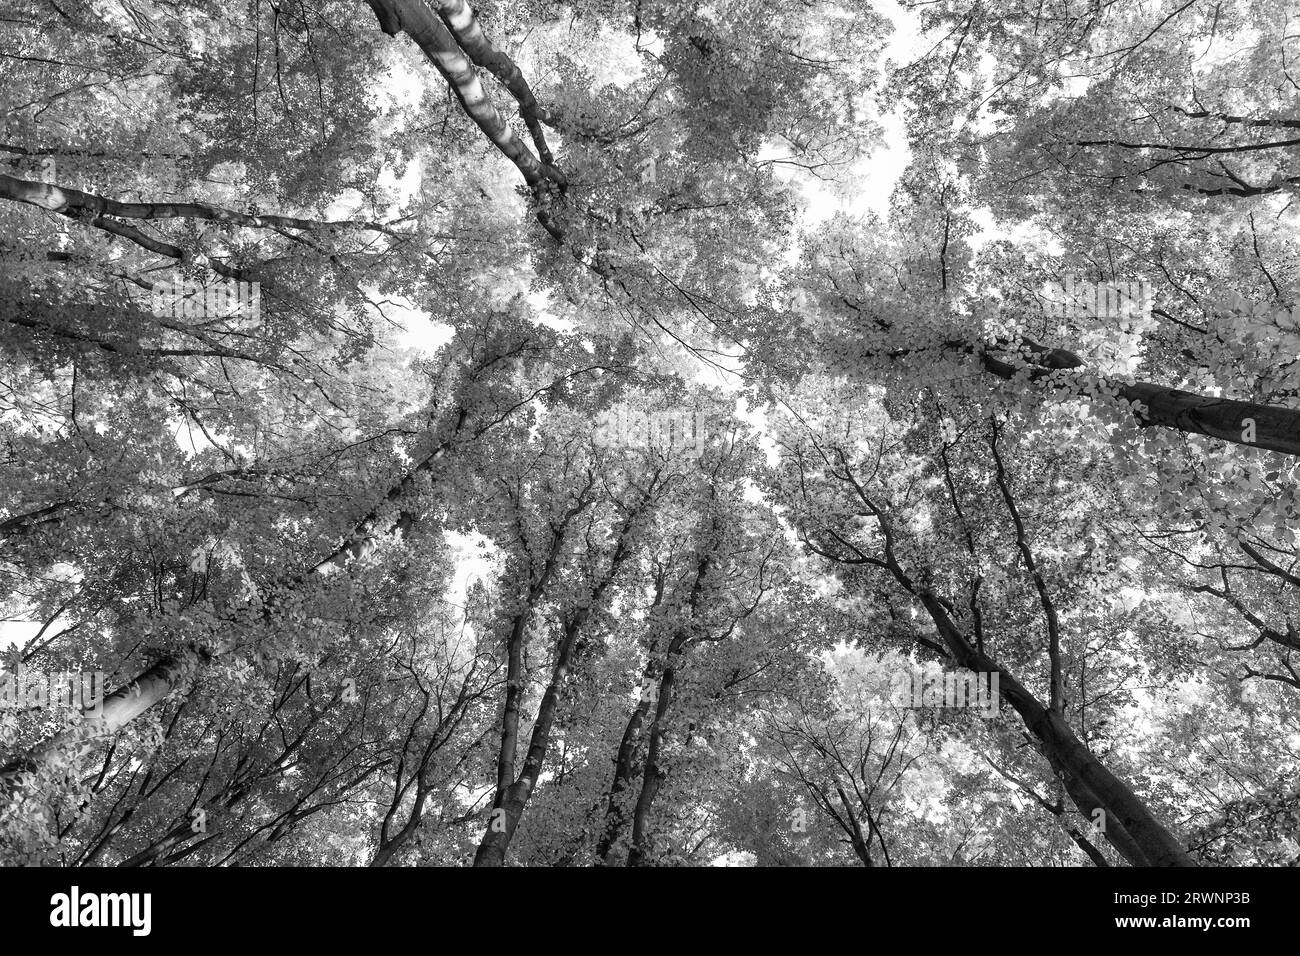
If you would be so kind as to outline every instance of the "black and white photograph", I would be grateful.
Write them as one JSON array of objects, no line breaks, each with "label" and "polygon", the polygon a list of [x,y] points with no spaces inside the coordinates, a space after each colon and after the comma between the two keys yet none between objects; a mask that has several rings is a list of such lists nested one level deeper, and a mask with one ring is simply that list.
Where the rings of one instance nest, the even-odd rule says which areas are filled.
[{"label": "black and white photograph", "polygon": [[[1300,26],[1296,0],[357,0],[0,0],[0,867],[34,904],[0,890],[2,920],[129,946],[181,917],[163,893],[314,887],[293,909],[328,940],[330,913],[376,897],[455,886],[479,901],[435,904],[444,920],[496,893],[524,913],[553,891],[579,924],[595,890],[623,895],[628,945],[646,893],[693,909],[709,896],[798,868],[817,886],[943,897],[962,886],[1052,896],[1107,938],[1242,940],[1264,925],[1270,873],[1300,865]],[[466,868],[550,870],[480,879]],[[759,895],[737,918],[765,919]]]}]

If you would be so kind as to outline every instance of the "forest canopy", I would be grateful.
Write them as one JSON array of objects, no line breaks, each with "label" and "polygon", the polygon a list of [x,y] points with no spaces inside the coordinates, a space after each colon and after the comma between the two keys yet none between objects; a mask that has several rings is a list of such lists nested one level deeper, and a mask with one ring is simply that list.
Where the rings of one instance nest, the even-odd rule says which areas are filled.
[{"label": "forest canopy", "polygon": [[1300,14],[1283,0],[575,1],[357,0],[0,0],[0,865],[303,865],[1284,866],[1300,864],[1300,626],[1297,467],[1300,454]]}]

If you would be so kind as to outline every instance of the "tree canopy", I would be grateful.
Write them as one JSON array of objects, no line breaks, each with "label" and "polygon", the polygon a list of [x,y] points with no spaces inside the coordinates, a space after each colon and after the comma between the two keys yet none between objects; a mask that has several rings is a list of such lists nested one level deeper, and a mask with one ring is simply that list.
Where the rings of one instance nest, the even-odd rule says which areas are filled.
[{"label": "tree canopy", "polygon": [[1283,0],[1002,0],[486,2],[460,0],[0,0],[0,857],[4,865],[785,865],[1282,866],[1300,863],[1300,360],[1300,65],[1296,12]]}]

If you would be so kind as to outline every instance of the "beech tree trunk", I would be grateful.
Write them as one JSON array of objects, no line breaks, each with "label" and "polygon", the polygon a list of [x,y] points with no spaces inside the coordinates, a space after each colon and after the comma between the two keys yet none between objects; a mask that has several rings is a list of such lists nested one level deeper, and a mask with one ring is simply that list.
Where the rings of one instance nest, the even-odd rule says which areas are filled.
[{"label": "beech tree trunk", "polygon": [[675,657],[679,654],[686,637],[680,634],[669,648],[669,662],[665,668],[660,683],[654,717],[650,729],[641,789],[634,808],[632,842],[627,862],[628,867],[643,866],[650,854],[649,828],[650,813],[665,776],[661,763],[667,713],[671,705],[676,676]]},{"label": "beech tree trunk", "polygon": [[510,784],[496,806],[475,856],[474,867],[502,866],[511,841],[534,790],[545,761],[551,731],[564,681],[567,676],[576,639],[586,615],[582,614],[567,625],[561,639],[551,677],[536,718],[528,752],[519,778]]},{"label": "beech tree trunk", "polygon": [[1002,697],[1013,707],[1040,743],[1049,761],[1061,770],[1072,795],[1084,802],[1080,809],[1090,816],[1093,809],[1100,808],[1104,811],[1104,834],[1120,854],[1134,866],[1196,866],[1186,850],[1152,814],[1132,790],[1107,769],[1095,755],[1080,741],[1060,715],[1051,711],[1022,685],[1016,677],[986,654],[975,649],[951,620],[938,598],[932,592],[920,591],[919,597],[959,665],[975,672],[998,673]]},{"label": "beech tree trunk", "polygon": [[51,738],[38,748],[0,769],[0,793],[5,793],[19,785],[26,775],[38,773],[57,759],[62,759],[76,765],[104,739],[111,736],[131,721],[164,699],[185,674],[191,672],[200,662],[200,655],[192,650],[160,661],[103,699],[101,712],[98,717],[85,716],[79,724]]},{"label": "beech tree trunk", "polygon": [[[1154,384],[1140,382],[1118,387],[1120,398],[1145,405],[1145,411],[1135,412],[1135,418],[1141,427],[1165,427],[1188,433],[1204,435],[1235,444],[1266,449],[1290,455],[1300,455],[1300,409],[1206,396]],[[1027,377],[1029,381],[1041,380],[1057,370],[1079,368],[1087,364],[1077,354],[1064,349],[1049,349],[1027,339],[1015,344],[1034,364],[1028,367],[1018,366],[991,355],[986,349],[980,352],[980,361],[984,369],[1005,380]]]},{"label": "beech tree trunk", "polygon": [[[650,503],[658,476],[657,472],[650,480],[645,494],[637,505],[628,510],[617,532],[616,543],[608,568],[593,588],[590,597],[565,620],[557,647],[551,676],[534,722],[529,748],[519,775],[503,788],[499,785],[488,827],[475,854],[474,867],[503,866],[510,843],[533,793],[543,768],[560,697],[579,635],[593,610],[598,606],[630,551],[630,538],[636,522]],[[498,780],[506,779],[511,773],[500,768],[507,766],[514,768],[514,738],[508,725],[503,731]],[[517,727],[519,696],[515,696],[515,721]],[[522,655],[522,634],[517,649]],[[517,693],[522,696],[522,682]]]},{"label": "beech tree trunk", "polygon": [[544,167],[564,185],[562,178],[554,168],[552,155],[547,145],[541,123],[550,121],[549,115],[541,108],[520,69],[510,57],[491,43],[484,33],[474,12],[466,0],[432,0],[461,48],[476,65],[490,71],[510,92],[519,104],[521,117],[529,131]]},{"label": "beech tree trunk", "polygon": [[[0,769],[0,795],[19,785],[24,776],[35,773],[61,759],[77,762],[104,739],[111,736],[128,723],[166,698],[184,676],[211,658],[219,657],[226,649],[224,645],[204,655],[196,649],[187,649],[160,660],[134,679],[105,697],[100,715],[84,717],[80,724],[50,738],[33,750]],[[373,509],[356,524],[351,535],[340,547],[309,569],[308,575],[324,575],[343,568],[350,559],[366,556],[377,547],[376,536],[395,530],[405,534],[414,525],[415,515],[404,508],[392,517],[389,510],[405,494],[412,490],[420,474],[429,471],[450,450],[465,426],[468,415],[467,408],[458,407],[451,434],[386,494],[384,503]]]},{"label": "beech tree trunk", "polygon": [[23,203],[74,217],[103,215],[140,220],[191,219],[220,222],[251,228],[306,230],[347,227],[398,235],[396,231],[377,223],[361,220],[322,221],[275,215],[252,215],[196,201],[151,203],[119,201],[63,185],[27,180],[0,173],[0,198]]},{"label": "beech tree trunk", "polygon": [[626,804],[636,775],[636,753],[642,739],[644,723],[653,699],[649,691],[658,676],[657,661],[652,658],[645,671],[642,696],[627,722],[615,760],[615,773],[608,794],[604,824],[596,849],[598,861],[603,864],[610,863],[609,857],[627,822],[629,808]]},{"label": "beech tree trunk", "polygon": [[1116,850],[1133,866],[1196,866],[1185,847],[1159,822],[1133,790],[1111,773],[1088,747],[1079,740],[1061,714],[1044,705],[1012,673],[970,642],[950,616],[941,599],[927,587],[920,587],[901,566],[895,552],[895,537],[888,516],[850,475],[856,493],[879,522],[884,541],[884,559],[871,562],[887,569],[902,588],[921,602],[957,665],[978,673],[998,673],[1001,697],[1018,713],[1051,764],[1061,772],[1069,792],[1089,819],[1097,808],[1104,812],[1104,833]]},{"label": "beech tree trunk", "polygon": [[517,167],[530,187],[541,188],[553,175],[514,133],[489,98],[480,81],[469,56],[462,50],[442,20],[423,0],[367,0],[378,19],[382,30],[392,37],[400,30],[410,36],[447,82],[466,113],[501,153]]},{"label": "beech tree trunk", "polygon": [[[661,758],[668,712],[671,706],[676,677],[677,664],[692,634],[691,628],[700,603],[705,581],[712,563],[712,552],[706,552],[699,560],[687,605],[687,615],[672,637],[663,660],[653,719],[648,734],[647,753],[642,776],[642,785],[633,809],[633,831],[627,866],[643,866],[649,857],[649,825],[651,812],[665,775],[662,767]],[[648,701],[644,701],[644,709],[637,707],[644,713],[648,708]],[[718,531],[715,523],[714,534]]]}]

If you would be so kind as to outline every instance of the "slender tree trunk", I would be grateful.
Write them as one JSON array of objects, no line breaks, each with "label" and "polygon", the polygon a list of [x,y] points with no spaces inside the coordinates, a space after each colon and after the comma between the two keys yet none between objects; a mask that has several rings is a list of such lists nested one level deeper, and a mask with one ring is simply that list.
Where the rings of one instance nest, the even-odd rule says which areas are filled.
[{"label": "slender tree trunk", "polygon": [[849,835],[852,848],[865,867],[874,867],[875,863],[870,854],[869,841],[869,835],[865,837],[862,832],[861,825],[843,788],[837,782],[836,787],[847,820],[849,824]]},{"label": "slender tree trunk", "polygon": [[1076,827],[1067,825],[1067,833],[1080,849],[1087,855],[1096,867],[1110,867],[1109,863],[1104,856]]},{"label": "slender tree trunk", "polygon": [[542,163],[554,172],[552,155],[547,145],[541,123],[551,121],[550,115],[540,107],[527,81],[514,61],[487,38],[472,8],[466,0],[432,0],[460,47],[475,64],[491,72],[510,92],[519,104],[520,115],[529,131]]},{"label": "slender tree trunk", "polygon": [[[691,628],[698,611],[706,579],[713,561],[712,552],[706,552],[699,559],[687,604],[687,616],[674,633],[664,657],[655,706],[655,712],[648,735],[647,754],[643,772],[642,785],[633,809],[633,826],[632,843],[627,861],[627,866],[639,866],[645,864],[649,851],[649,822],[653,804],[661,786],[664,774],[660,763],[668,711],[671,705],[678,660],[692,634]],[[643,716],[648,710],[648,700],[643,700],[638,709]],[[720,530],[716,521],[712,530],[716,538]],[[611,792],[611,810],[613,807],[613,796]]]},{"label": "slender tree trunk", "polygon": [[534,724],[529,747],[519,778],[510,784],[496,803],[485,834],[476,853],[474,866],[502,866],[511,841],[533,792],[543,767],[560,695],[567,676],[576,639],[587,614],[580,612],[567,623],[557,651],[556,660]]},{"label": "slender tree trunk", "polygon": [[404,826],[388,839],[381,838],[381,843],[368,865],[374,868],[386,867],[393,858],[408,842],[414,834],[422,819],[424,805],[427,799],[427,793],[422,790],[416,796],[414,806]]},{"label": "slender tree trunk", "polygon": [[[605,801],[606,811],[601,833],[596,848],[598,865],[608,865],[614,847],[620,838],[629,818],[629,795],[638,769],[636,759],[638,749],[642,739],[645,720],[654,699],[652,691],[658,681],[663,663],[658,654],[659,637],[652,640],[648,649],[648,658],[640,681],[638,702],[628,719],[615,758],[615,774]],[[656,582],[655,596],[650,609],[652,615],[660,605],[664,595],[664,578],[662,573]]]},{"label": "slender tree trunk", "polygon": [[659,476],[656,472],[637,506],[628,510],[618,530],[615,547],[607,570],[592,590],[589,600],[572,613],[565,622],[557,648],[550,681],[543,696],[530,738],[530,745],[518,778],[498,792],[486,831],[477,850],[474,867],[502,866],[511,841],[534,790],[543,768],[560,697],[579,635],[593,610],[598,606],[630,551],[631,537],[636,522],[650,503]]},{"label": "slender tree trunk", "polygon": [[1196,866],[1189,854],[1128,786],[1114,776],[1075,735],[1061,714],[1049,709],[1025,688],[1016,677],[981,650],[974,647],[950,617],[942,601],[933,591],[917,585],[900,565],[895,552],[895,536],[887,514],[866,493],[860,484],[849,476],[858,496],[877,518],[884,538],[884,560],[879,562],[903,588],[921,602],[957,664],[976,673],[998,673],[1001,697],[1010,703],[1040,743],[1044,755],[1061,772],[1072,795],[1085,802],[1080,808],[1090,815],[1097,807],[1104,811],[1105,834],[1112,844],[1133,866]]},{"label": "slender tree trunk", "polygon": [[666,727],[666,718],[671,704],[676,674],[675,659],[684,643],[684,635],[678,635],[668,650],[669,659],[661,678],[654,716],[649,732],[647,750],[641,788],[634,808],[632,842],[627,862],[628,867],[644,866],[650,855],[649,824],[651,811],[665,775],[661,765],[662,750]]},{"label": "slender tree trunk", "polygon": [[163,202],[157,203],[123,202],[67,186],[23,179],[0,173],[0,199],[24,203],[72,217],[107,215],[119,218],[146,220],[189,219],[220,222],[248,228],[283,229],[301,230],[351,228],[401,235],[383,224],[360,220],[323,221],[269,214],[257,216],[201,202]]},{"label": "slender tree trunk", "polygon": [[523,648],[528,624],[556,572],[571,521],[589,505],[585,488],[553,529],[541,572],[530,582],[523,606],[516,613],[506,638],[507,676],[497,759],[497,778],[489,827],[490,831],[502,825],[504,815],[494,812],[500,809],[508,815],[507,803],[516,779],[516,761],[518,746],[518,732],[524,688]]},{"label": "slender tree trunk", "polygon": [[[497,765],[497,791],[494,797],[493,808],[500,806],[508,788],[515,778],[515,757],[518,745],[518,729],[524,680],[522,650],[528,613],[517,616],[508,637],[507,652],[507,678]],[[532,610],[531,603],[527,611]]]},{"label": "slender tree trunk", "polygon": [[601,864],[608,864],[610,855],[626,824],[628,816],[627,795],[631,790],[636,773],[635,755],[641,740],[644,722],[652,701],[649,690],[657,672],[657,667],[653,659],[646,669],[642,696],[627,722],[615,760],[615,774],[609,790],[606,813],[602,832],[596,848],[597,857]]}]

